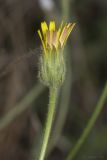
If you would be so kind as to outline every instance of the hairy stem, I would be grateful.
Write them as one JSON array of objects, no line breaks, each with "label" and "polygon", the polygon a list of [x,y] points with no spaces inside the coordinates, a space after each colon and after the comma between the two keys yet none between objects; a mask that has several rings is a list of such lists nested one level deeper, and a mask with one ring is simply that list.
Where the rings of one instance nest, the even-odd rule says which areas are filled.
[{"label": "hairy stem", "polygon": [[79,150],[85,141],[89,134],[92,129],[92,128],[94,125],[103,107],[105,102],[107,99],[107,84],[106,84],[103,91],[102,95],[98,102],[94,111],[91,118],[88,123],[84,131],[83,132],[83,133],[80,138],[77,142],[73,149],[74,150],[71,150],[67,158],[65,159],[68,160],[72,160],[77,154]]},{"label": "hairy stem", "polygon": [[49,106],[48,111],[46,122],[44,133],[43,138],[43,140],[40,153],[38,160],[44,160],[46,153],[46,151],[50,135],[53,121],[54,117],[56,102],[58,89],[53,87],[51,88],[50,89]]}]

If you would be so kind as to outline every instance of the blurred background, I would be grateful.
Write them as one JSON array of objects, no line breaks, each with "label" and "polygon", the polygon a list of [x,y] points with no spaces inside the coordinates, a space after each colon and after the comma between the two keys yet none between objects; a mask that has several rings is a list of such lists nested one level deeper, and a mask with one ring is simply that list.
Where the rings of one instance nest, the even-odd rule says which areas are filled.
[{"label": "blurred background", "polygon": [[[40,0],[0,0],[0,119],[0,160],[32,160],[38,154],[39,146],[41,139],[41,134],[46,117],[48,100],[48,89],[38,83],[38,58],[41,53],[40,47],[41,45],[37,32],[40,26],[41,21],[49,22],[51,20],[55,20],[58,26],[61,21],[76,22],[76,26],[71,35],[67,44],[66,52],[67,72],[65,83],[61,88],[60,97],[57,104],[57,112],[49,145],[47,155],[47,160],[57,160],[59,159],[64,160],[70,150],[76,143],[92,114],[97,102],[100,97],[107,78],[107,0],[93,0]],[[95,160],[101,159],[106,160],[107,156],[107,103],[106,103],[91,133],[79,152],[75,159],[80,160],[94,159]]]}]

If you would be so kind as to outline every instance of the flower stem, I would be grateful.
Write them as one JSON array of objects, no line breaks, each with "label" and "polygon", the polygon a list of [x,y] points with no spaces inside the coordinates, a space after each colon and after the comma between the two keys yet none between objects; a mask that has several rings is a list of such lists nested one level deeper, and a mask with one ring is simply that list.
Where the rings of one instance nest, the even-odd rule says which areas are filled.
[{"label": "flower stem", "polygon": [[103,107],[105,102],[107,99],[107,84],[106,84],[103,91],[102,95],[97,104],[94,112],[93,113],[93,114],[86,127],[84,131],[83,132],[83,133],[80,138],[77,142],[73,149],[74,150],[71,150],[67,158],[65,159],[67,160],[71,160],[75,157],[83,143],[84,143],[89,134],[92,129],[92,128],[94,125]]},{"label": "flower stem", "polygon": [[50,88],[49,106],[48,111],[46,122],[44,133],[43,140],[40,153],[38,160],[44,160],[45,156],[48,143],[51,131],[53,121],[54,117],[55,110],[56,102],[57,97],[58,89],[54,87]]}]

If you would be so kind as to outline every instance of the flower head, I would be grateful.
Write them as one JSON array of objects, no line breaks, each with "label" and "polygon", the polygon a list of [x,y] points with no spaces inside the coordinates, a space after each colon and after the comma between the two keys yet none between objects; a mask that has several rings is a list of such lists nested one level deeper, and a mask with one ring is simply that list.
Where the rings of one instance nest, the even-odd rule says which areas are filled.
[{"label": "flower head", "polygon": [[[56,26],[54,21],[51,21],[49,25],[49,26],[44,22],[41,23],[41,30],[38,30],[38,33],[42,43],[43,49],[44,54],[41,54],[40,61],[40,69],[39,76],[43,83],[48,86],[52,86],[57,87],[63,83],[65,76],[66,69],[65,64],[64,56],[63,51],[63,49],[70,34],[75,25],[75,23],[71,23],[65,24],[62,22],[59,28],[60,29],[56,29]],[[58,53],[60,54],[57,54]]]},{"label": "flower head", "polygon": [[46,22],[42,22],[41,25],[41,30],[38,30],[38,33],[42,43],[45,54],[47,54],[51,49],[51,51],[55,50],[58,51],[58,50],[63,48],[66,43],[67,40],[71,32],[75,25],[75,23],[71,23],[65,24],[62,22],[59,28],[60,29],[56,29],[56,26],[54,21],[51,21],[49,25],[49,27]]}]

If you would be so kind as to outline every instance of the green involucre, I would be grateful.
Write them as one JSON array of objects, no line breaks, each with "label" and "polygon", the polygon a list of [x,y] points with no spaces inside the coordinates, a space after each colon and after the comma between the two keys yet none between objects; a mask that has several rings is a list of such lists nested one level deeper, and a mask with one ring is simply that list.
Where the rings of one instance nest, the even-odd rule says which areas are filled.
[{"label": "green involucre", "polygon": [[49,52],[51,53],[47,53],[47,55],[43,54],[41,55],[40,60],[40,70],[39,75],[40,79],[45,85],[53,87],[51,86],[57,86],[55,87],[62,85],[63,82],[65,78],[66,67],[65,64],[64,56],[62,52]]}]

